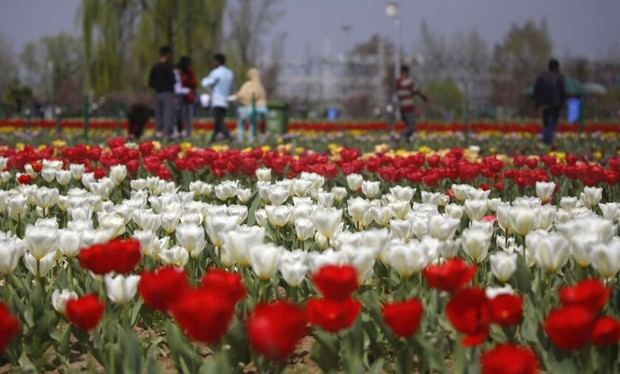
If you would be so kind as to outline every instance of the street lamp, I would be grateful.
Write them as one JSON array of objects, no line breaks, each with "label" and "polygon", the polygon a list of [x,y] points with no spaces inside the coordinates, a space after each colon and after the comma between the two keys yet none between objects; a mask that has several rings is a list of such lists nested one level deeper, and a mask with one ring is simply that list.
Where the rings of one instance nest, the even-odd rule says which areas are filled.
[{"label": "street lamp", "polygon": [[400,5],[400,0],[396,0],[388,2],[385,9],[387,17],[391,18],[394,22],[395,36],[395,78],[399,76],[400,72],[401,58],[401,28]]}]

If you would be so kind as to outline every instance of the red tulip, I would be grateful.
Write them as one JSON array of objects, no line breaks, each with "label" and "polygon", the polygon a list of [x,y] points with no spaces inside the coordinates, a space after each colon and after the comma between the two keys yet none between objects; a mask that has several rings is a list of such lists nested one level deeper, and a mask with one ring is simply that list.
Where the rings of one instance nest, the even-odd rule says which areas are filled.
[{"label": "red tulip", "polygon": [[384,321],[390,328],[395,335],[402,337],[408,337],[414,335],[419,328],[423,313],[423,304],[416,298],[412,298],[405,301],[391,303],[383,305],[382,312]]},{"label": "red tulip", "polygon": [[523,298],[519,295],[501,294],[489,300],[489,304],[491,313],[491,318],[492,322],[505,326],[517,325],[520,322],[522,315]]},{"label": "red tulip", "polygon": [[594,313],[599,312],[603,307],[607,301],[610,295],[611,289],[605,287],[601,281],[596,279],[590,279],[588,280],[584,280],[573,286],[560,288],[560,299],[563,305],[566,306],[579,305],[587,308]]},{"label": "red tulip", "polygon": [[187,275],[185,271],[174,267],[169,266],[159,268],[151,272],[142,272],[138,289],[139,292],[146,305],[156,310],[164,311],[168,310],[170,304],[172,304],[187,287]]},{"label": "red tulip", "polygon": [[581,306],[569,306],[553,310],[547,317],[544,324],[544,328],[552,343],[559,348],[565,350],[578,350],[587,344],[590,338],[595,318],[594,314],[588,308]]},{"label": "red tulip", "polygon": [[276,361],[281,361],[286,359],[294,350],[296,345],[306,334],[306,319],[303,309],[293,304],[283,301],[279,301],[269,304],[258,304],[248,319],[247,323],[247,327],[249,342],[253,349],[268,359]]},{"label": "red tulip", "polygon": [[17,179],[20,184],[28,184],[32,183],[32,178],[30,175],[26,174],[21,174]]},{"label": "red tulip", "polygon": [[347,265],[340,266],[332,265],[325,265],[312,275],[312,280],[314,284],[319,290],[326,299],[341,301],[350,298],[351,294],[358,289],[357,271],[354,267]]},{"label": "red tulip", "polygon": [[225,335],[227,331],[234,314],[234,307],[229,298],[224,292],[216,290],[196,289],[191,289],[183,293],[174,303],[170,304],[170,309],[174,318],[189,337],[197,341],[209,344],[215,344]]},{"label": "red tulip", "polygon": [[479,288],[466,288],[456,292],[446,306],[446,314],[450,322],[455,329],[467,336],[462,340],[462,344],[466,346],[473,346],[483,343],[488,335],[488,326],[491,321],[491,314],[488,300],[486,296],[485,291]]},{"label": "red tulip", "polygon": [[19,332],[20,326],[19,322],[6,306],[4,303],[0,302],[0,352],[4,351],[11,341]]},{"label": "red tulip", "polygon": [[115,272],[124,274],[132,272],[141,259],[140,242],[134,239],[115,239],[105,244],[97,244],[85,249],[82,249],[79,254],[79,258],[80,266],[98,275],[104,275],[110,272]]},{"label": "red tulip", "polygon": [[103,315],[105,306],[98,297],[96,294],[89,294],[80,298],[67,301],[65,309],[67,319],[83,331],[88,331],[96,327],[100,321]]},{"label": "red tulip", "polygon": [[459,258],[452,258],[439,265],[430,265],[425,268],[423,274],[429,286],[441,290],[452,292],[463,287],[471,281],[476,271],[476,265],[467,265],[466,262]]},{"label": "red tulip", "polygon": [[232,303],[235,304],[246,296],[246,290],[238,273],[230,272],[224,270],[212,268],[208,270],[206,274],[202,278],[201,282],[203,287],[207,289],[213,289],[220,290],[231,298]]},{"label": "red tulip", "polygon": [[535,353],[528,347],[512,345],[513,344],[501,344],[483,353],[481,357],[481,364],[482,374],[533,374],[539,372],[539,365]]},{"label": "red tulip", "polygon": [[592,332],[591,336],[592,344],[602,347],[617,344],[620,340],[620,321],[614,317],[603,316],[598,319],[595,323]]},{"label": "red tulip", "polygon": [[312,298],[307,301],[306,309],[308,321],[310,324],[319,326],[325,330],[334,333],[351,326],[356,319],[361,309],[361,305],[357,300],[351,299],[347,299],[338,301],[326,299]]}]

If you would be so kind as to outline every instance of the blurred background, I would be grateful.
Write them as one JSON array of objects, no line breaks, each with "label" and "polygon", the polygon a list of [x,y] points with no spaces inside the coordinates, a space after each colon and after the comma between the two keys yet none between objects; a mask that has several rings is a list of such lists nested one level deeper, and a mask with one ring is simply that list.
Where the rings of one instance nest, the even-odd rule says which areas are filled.
[{"label": "blurred background", "polygon": [[302,119],[363,119],[382,118],[391,110],[395,70],[401,63],[410,65],[415,83],[426,91],[432,103],[421,108],[424,119],[453,122],[464,117],[497,120],[533,117],[536,113],[529,97],[531,86],[551,56],[558,58],[569,81],[569,94],[582,99],[583,117],[600,121],[620,118],[620,2],[616,0],[433,0],[182,0],[1,0],[0,9],[0,118],[31,116],[43,118],[80,116],[87,101],[92,116],[117,116],[133,103],[151,104],[151,93],[146,86],[149,68],[157,59],[159,46],[169,44],[177,56],[190,55],[199,78],[209,73],[212,53],[224,51],[240,85],[249,66],[259,67],[270,101],[287,105],[290,116]]}]

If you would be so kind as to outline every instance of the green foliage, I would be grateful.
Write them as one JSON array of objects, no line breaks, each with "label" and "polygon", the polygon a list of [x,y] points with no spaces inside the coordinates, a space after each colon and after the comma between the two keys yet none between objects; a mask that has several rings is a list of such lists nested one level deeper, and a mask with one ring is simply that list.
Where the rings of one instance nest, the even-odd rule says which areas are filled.
[{"label": "green foliage", "polygon": [[432,101],[434,107],[438,107],[442,112],[458,113],[462,111],[464,97],[461,91],[455,82],[449,79],[430,81],[426,83],[424,91]]}]

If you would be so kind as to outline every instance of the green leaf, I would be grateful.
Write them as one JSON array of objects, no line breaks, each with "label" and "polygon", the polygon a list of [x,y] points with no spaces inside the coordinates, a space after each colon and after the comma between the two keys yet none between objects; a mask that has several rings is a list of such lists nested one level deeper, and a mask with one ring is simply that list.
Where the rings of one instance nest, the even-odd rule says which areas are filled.
[{"label": "green leaf", "polygon": [[380,358],[372,364],[368,370],[368,374],[379,374],[383,372],[383,368],[385,361],[383,358]]},{"label": "green leaf", "polygon": [[260,195],[256,194],[252,203],[248,211],[247,224],[249,226],[251,226],[255,224],[255,213],[261,201]]},{"label": "green leaf", "polygon": [[339,346],[337,336],[321,331],[316,331],[313,335],[315,339],[311,352],[311,358],[321,369],[325,373],[338,372],[339,352]]},{"label": "green leaf", "polygon": [[135,333],[131,329],[123,330],[123,327],[118,326],[118,334],[120,341],[121,350],[120,355],[122,358],[123,371],[126,373],[140,373],[142,369],[143,358],[139,340]]}]

